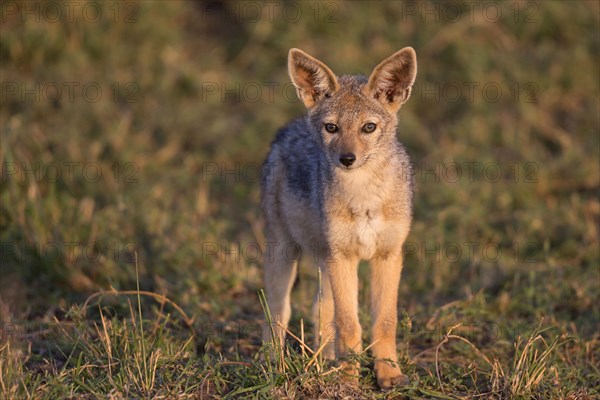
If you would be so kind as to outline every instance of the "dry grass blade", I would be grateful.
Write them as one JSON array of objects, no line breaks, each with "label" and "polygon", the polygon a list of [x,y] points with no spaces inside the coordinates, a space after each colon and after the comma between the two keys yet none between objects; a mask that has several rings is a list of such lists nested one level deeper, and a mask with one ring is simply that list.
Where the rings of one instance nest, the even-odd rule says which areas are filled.
[{"label": "dry grass blade", "polygon": [[495,363],[492,363],[487,356],[480,351],[472,342],[465,338],[459,335],[452,334],[452,331],[462,325],[462,322],[449,328],[443,339],[436,348],[435,357],[435,364],[436,374],[441,391],[445,393],[440,371],[439,362],[439,351],[442,346],[447,343],[452,339],[461,341],[469,345],[490,367],[493,372],[495,369]]},{"label": "dry grass blade", "polygon": [[109,296],[122,296],[137,295],[150,297],[155,299],[161,304],[167,303],[173,306],[183,318],[186,325],[191,328],[193,325],[194,319],[189,317],[177,304],[165,296],[160,294],[155,293],[146,291],[129,290],[125,290],[121,291],[115,289],[108,291],[101,291],[93,294],[89,296],[83,304],[84,313],[86,312],[90,302],[94,299],[98,297]]},{"label": "dry grass blade", "polygon": [[279,327],[281,327],[286,333],[288,335],[295,339],[301,346],[302,349],[308,351],[312,354],[316,353],[305,343],[304,339],[299,338],[299,337],[289,330],[288,327],[284,326],[281,322],[278,321],[277,323]]},{"label": "dry grass blade", "polygon": [[[511,395],[523,395],[533,393],[543,380],[548,369],[547,363],[550,356],[560,343],[560,336],[556,336],[548,345],[541,334],[542,331],[539,325],[527,339],[523,346],[523,340],[520,336],[515,344],[515,350],[516,350],[514,367],[508,376],[507,389]],[[541,352],[536,346],[537,343],[542,343],[544,348]]]}]

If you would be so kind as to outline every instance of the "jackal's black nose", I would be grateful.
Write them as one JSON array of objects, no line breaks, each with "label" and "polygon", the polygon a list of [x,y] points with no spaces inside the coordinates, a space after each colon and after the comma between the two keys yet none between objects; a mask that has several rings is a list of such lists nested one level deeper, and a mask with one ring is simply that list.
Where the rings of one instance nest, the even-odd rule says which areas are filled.
[{"label": "jackal's black nose", "polygon": [[356,160],[356,156],[352,153],[347,153],[340,155],[339,159],[340,163],[347,167],[351,166],[355,161]]}]

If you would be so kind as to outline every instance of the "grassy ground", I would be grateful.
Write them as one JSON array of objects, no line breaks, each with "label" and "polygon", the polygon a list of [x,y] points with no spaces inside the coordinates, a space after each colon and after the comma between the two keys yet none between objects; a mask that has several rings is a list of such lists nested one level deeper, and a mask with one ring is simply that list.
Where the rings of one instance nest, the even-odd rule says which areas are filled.
[{"label": "grassy ground", "polygon": [[[151,2],[3,3],[0,54],[2,78],[1,165],[0,397],[5,398],[394,398],[492,398],[584,399],[600,397],[599,150],[598,95],[599,6],[597,2],[411,3],[349,3]],[[262,223],[258,208],[258,168],[278,127],[304,110],[289,85],[286,69],[287,49],[298,46],[321,59],[339,73],[368,73],[383,58],[407,44],[417,49],[419,72],[413,97],[400,113],[400,136],[416,166],[415,222],[406,247],[406,262],[400,290],[399,362],[412,384],[385,394],[377,390],[368,353],[358,355],[363,369],[359,389],[346,385],[335,367],[314,356],[310,308],[318,277],[311,265],[303,265],[293,295],[292,338],[287,349],[271,352],[259,341],[264,314],[260,304]],[[368,325],[368,279],[361,280],[361,319]]]}]

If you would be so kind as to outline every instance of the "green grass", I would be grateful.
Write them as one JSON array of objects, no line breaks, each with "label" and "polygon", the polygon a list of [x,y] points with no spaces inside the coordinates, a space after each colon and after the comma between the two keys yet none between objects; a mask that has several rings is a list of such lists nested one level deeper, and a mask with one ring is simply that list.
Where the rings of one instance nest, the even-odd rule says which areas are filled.
[{"label": "green grass", "polygon": [[[149,2],[98,3],[103,15],[95,23],[83,14],[84,1],[55,22],[46,3],[29,2],[30,14],[3,2],[0,47],[2,91],[0,114],[2,179],[0,189],[0,398],[395,398],[587,399],[600,397],[599,237],[600,195],[598,98],[599,8],[595,2],[503,2],[499,19],[458,2],[462,15],[455,21],[456,8],[440,2],[425,3],[439,15],[413,11],[409,2],[291,3],[285,15],[280,5],[256,19],[249,3]],[[327,63],[337,73],[368,73],[380,60],[408,44],[416,49],[420,68],[413,96],[400,112],[400,136],[416,166],[415,210],[400,290],[398,339],[401,365],[411,384],[384,394],[377,389],[369,353],[357,354],[362,366],[359,389],[346,384],[336,366],[316,358],[309,312],[318,281],[317,272],[306,262],[293,293],[292,337],[284,349],[272,349],[260,341],[264,317],[258,293],[262,286],[261,257],[255,253],[263,241],[257,170],[278,127],[304,111],[287,83],[286,58],[289,47],[300,47]],[[361,266],[361,321],[368,327],[368,266]],[[294,5],[303,13],[292,23]]]}]

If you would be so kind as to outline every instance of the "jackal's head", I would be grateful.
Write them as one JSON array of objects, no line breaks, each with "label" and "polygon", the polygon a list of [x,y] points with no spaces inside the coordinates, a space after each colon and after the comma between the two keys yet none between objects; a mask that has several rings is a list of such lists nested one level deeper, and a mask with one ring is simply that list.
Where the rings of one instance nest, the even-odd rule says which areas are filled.
[{"label": "jackal's head", "polygon": [[397,112],[408,99],[416,76],[417,66],[415,51],[410,47],[406,47],[381,62],[373,71],[368,79],[363,76],[342,76],[338,78],[325,64],[299,49],[291,49],[289,53],[288,66],[290,77],[297,90],[298,95],[309,111],[309,119],[314,129],[321,137],[329,158],[334,165],[348,171],[359,168],[369,160],[385,156],[385,149],[390,148],[396,134]]}]

